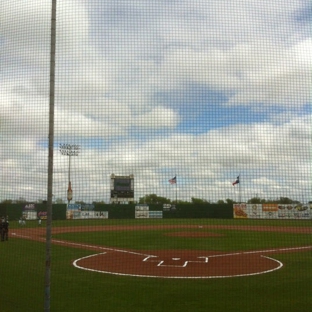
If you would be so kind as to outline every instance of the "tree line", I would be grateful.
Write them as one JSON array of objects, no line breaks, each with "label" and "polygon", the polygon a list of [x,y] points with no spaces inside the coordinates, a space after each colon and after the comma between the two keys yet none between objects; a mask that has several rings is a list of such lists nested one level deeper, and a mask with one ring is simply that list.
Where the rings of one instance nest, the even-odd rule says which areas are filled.
[{"label": "tree line", "polygon": [[[176,202],[164,197],[158,196],[155,194],[150,194],[140,198],[139,200],[139,204],[145,204],[143,203],[150,204],[185,204],[189,203],[196,204],[234,204],[239,202],[229,198],[225,199],[226,200],[221,199],[215,202],[211,202],[207,200],[199,198],[193,197],[191,197],[191,201],[185,201],[179,200]],[[296,200],[291,199],[287,197],[282,197],[275,199],[266,199],[258,197],[254,197],[252,198],[247,200],[246,203],[251,204],[262,204],[266,203],[287,204],[300,204],[300,202]]]},{"label": "tree line", "polygon": [[[177,200],[177,201],[164,197],[153,194],[149,194],[139,198],[138,204],[155,204],[159,205],[168,204],[190,204],[188,203],[195,204],[232,204],[239,203],[234,200],[229,198],[225,199],[226,200],[221,199],[215,202],[211,202],[205,199],[197,198],[192,196],[190,201]],[[246,201],[246,203],[251,204],[262,204],[266,203],[287,204],[300,204],[300,202],[287,197],[280,197],[276,199],[266,199],[258,197],[254,197]],[[1,204],[20,204],[29,203],[23,198],[21,197],[16,200],[7,199],[2,201]],[[60,198],[56,198],[52,203],[59,204],[66,204],[67,202]],[[38,201],[33,201],[30,203],[45,203],[45,201],[41,199],[36,200]],[[88,204],[83,201],[76,201],[72,203],[79,204]],[[108,204],[101,200],[100,202],[93,202],[93,204]]]}]

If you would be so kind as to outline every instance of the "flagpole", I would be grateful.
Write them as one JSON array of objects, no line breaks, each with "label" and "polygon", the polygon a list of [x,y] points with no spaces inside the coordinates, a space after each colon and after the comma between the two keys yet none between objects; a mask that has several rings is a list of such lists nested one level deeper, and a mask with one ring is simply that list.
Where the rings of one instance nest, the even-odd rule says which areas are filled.
[{"label": "flagpole", "polygon": [[241,174],[239,174],[239,203],[241,203]]},{"label": "flagpole", "polygon": [[177,206],[177,175],[175,175],[176,179],[176,208]]},{"label": "flagpole", "polygon": [[177,177],[175,174],[174,178],[170,179],[169,182],[171,185],[174,184],[176,185],[176,202],[175,202],[177,205]]},{"label": "flagpole", "polygon": [[[238,203],[241,203],[241,193],[240,178],[240,173],[239,176],[237,176],[236,180],[232,184],[234,187],[237,183],[238,185],[239,190],[238,199]],[[235,192],[235,197],[237,196],[237,192]]]}]

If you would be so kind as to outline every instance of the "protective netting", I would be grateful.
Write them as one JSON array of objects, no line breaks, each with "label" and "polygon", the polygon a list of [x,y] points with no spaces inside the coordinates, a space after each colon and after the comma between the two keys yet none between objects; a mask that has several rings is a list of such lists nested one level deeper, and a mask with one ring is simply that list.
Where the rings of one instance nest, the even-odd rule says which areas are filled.
[{"label": "protective netting", "polygon": [[[141,0],[133,1],[105,0],[61,0],[57,2],[53,191],[53,204],[71,204],[71,210],[94,209],[94,205],[115,203],[123,204],[136,203],[154,204],[157,210],[190,203],[196,205],[245,203],[282,205],[266,208],[268,213],[257,217],[280,219],[312,219],[311,195],[311,128],[312,38],[311,34],[312,6],[309,0],[232,1],[212,0]],[[0,0],[0,213],[17,220],[16,207],[20,207],[20,214],[32,218],[29,210],[47,201],[50,60],[51,0]],[[240,213],[253,215],[255,207],[236,206]],[[147,305],[135,311],[148,311]],[[197,311],[207,311],[206,307],[198,307]]]}]

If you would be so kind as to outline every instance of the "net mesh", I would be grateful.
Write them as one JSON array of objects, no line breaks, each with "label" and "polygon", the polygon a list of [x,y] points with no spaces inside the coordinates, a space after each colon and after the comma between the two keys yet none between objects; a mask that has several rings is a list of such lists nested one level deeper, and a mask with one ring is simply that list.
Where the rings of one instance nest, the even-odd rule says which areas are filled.
[{"label": "net mesh", "polygon": [[[281,206],[267,206],[260,218],[289,219],[312,219],[312,211],[309,205],[311,190],[311,57],[312,51],[311,28],[311,2],[307,0],[295,1],[230,1],[210,0],[156,1],[67,0],[57,2],[56,35],[53,204],[71,205],[72,210],[91,210],[98,204],[103,204],[99,210],[110,211],[108,215],[134,217],[124,211],[132,205],[112,208],[108,204],[150,204],[158,211],[181,207],[192,204],[194,209],[214,204],[213,209],[239,203],[259,204],[257,207],[237,206],[239,213],[247,213],[250,218],[260,204],[276,204]],[[10,1],[2,0],[0,15],[0,213],[12,217],[12,229],[23,214],[35,220],[47,201],[50,63],[51,0]],[[191,212],[190,217],[210,216],[201,212]],[[96,300],[91,305],[95,310],[101,304]],[[219,215],[233,217],[232,209],[230,214]],[[185,311],[177,302],[180,311]]]}]

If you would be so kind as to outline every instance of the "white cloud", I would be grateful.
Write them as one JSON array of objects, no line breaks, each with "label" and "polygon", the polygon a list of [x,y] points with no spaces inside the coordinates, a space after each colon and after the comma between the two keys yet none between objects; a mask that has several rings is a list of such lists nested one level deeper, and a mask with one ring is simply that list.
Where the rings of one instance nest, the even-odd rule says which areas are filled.
[{"label": "white cloud", "polygon": [[200,52],[190,49],[176,49],[167,54],[158,79],[157,86],[164,90],[169,90],[177,88],[185,82],[194,82],[206,85],[214,89],[221,90],[230,95],[229,104],[244,105],[252,105],[257,104],[289,106],[296,105],[301,106],[312,101],[310,89],[312,82],[312,64],[308,57],[312,52],[311,40],[310,39],[291,46],[280,46],[272,43],[259,40],[254,42],[239,44],[233,48],[226,51],[216,48],[209,51]]},{"label": "white cloud", "polygon": [[151,111],[139,116],[140,117],[134,117],[133,121],[133,125],[141,127],[154,129],[175,128],[179,120],[179,116],[173,111],[164,107],[157,107],[151,110]]},{"label": "white cloud", "polygon": [[[100,200],[108,196],[109,173],[134,173],[138,197],[150,192],[170,197],[173,189],[168,188],[168,179],[177,173],[179,197],[189,200],[191,196],[214,200],[237,195],[230,182],[241,170],[244,175],[246,197],[254,195],[255,189],[261,194],[298,196],[308,188],[310,177],[311,120],[304,106],[311,103],[312,42],[305,24],[296,22],[294,15],[307,1],[212,1],[89,1],[68,0],[57,3],[56,97],[55,106],[55,142],[71,140],[82,146],[81,154],[73,161],[73,181],[75,198],[83,200]],[[36,199],[46,197],[46,179],[49,95],[50,1],[14,1],[2,0],[0,19],[0,103],[0,159],[1,179],[6,182],[1,189],[0,197]],[[155,102],[155,94],[173,90],[178,92],[191,83],[205,85],[209,89],[223,92],[229,99],[228,104],[250,107],[256,110],[273,110],[280,107],[286,109],[284,113],[265,122],[255,121],[251,124],[222,125],[221,129],[212,129],[200,134],[188,134],[188,128],[177,108],[163,102]],[[55,150],[55,196],[65,198],[67,183],[67,159]]]}]

